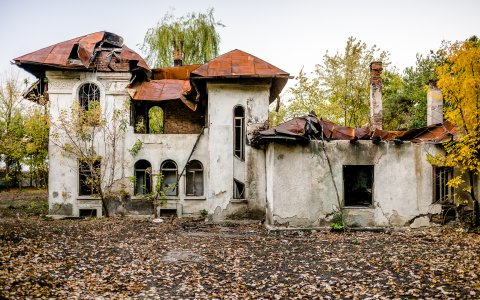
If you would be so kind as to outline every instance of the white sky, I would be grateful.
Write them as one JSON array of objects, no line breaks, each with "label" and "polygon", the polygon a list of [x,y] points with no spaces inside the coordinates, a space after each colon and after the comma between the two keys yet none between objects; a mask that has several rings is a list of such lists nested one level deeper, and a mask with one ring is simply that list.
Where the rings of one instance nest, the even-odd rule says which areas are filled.
[{"label": "white sky", "polygon": [[414,65],[416,53],[428,53],[430,49],[438,49],[442,40],[463,40],[473,35],[480,35],[480,0],[445,0],[349,1],[292,1],[275,0],[271,1],[250,0],[230,1],[194,1],[166,1],[126,0],[106,1],[95,0],[67,1],[0,0],[0,72],[10,69],[10,60],[22,55],[59,42],[89,33],[105,30],[121,35],[127,45],[141,54],[139,47],[148,28],[154,26],[169,9],[174,9],[173,13],[179,16],[189,12],[205,11],[210,7],[215,8],[215,17],[227,26],[220,29],[221,41],[220,54],[236,48],[246,51],[294,75],[304,66],[308,70],[313,70],[315,64],[321,63],[326,50],[333,52],[344,47],[347,37],[354,36],[370,45],[375,44],[383,50],[389,51],[392,64],[400,69]]}]

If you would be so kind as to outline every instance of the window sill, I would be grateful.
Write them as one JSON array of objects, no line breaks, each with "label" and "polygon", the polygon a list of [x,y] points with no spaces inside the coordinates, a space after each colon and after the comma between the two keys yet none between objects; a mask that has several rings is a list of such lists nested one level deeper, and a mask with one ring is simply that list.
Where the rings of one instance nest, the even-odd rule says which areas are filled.
[{"label": "window sill", "polygon": [[204,196],[187,196],[183,199],[186,200],[188,200],[186,201],[191,200],[196,201],[201,200],[199,201],[206,200],[206,197]]},{"label": "window sill", "polygon": [[101,200],[101,198],[92,196],[83,195],[81,196],[77,196],[77,200]]},{"label": "window sill", "polygon": [[230,202],[233,203],[248,203],[248,200],[246,199],[231,199]]},{"label": "window sill", "polygon": [[372,206],[343,206],[344,209],[373,209],[376,207]]}]

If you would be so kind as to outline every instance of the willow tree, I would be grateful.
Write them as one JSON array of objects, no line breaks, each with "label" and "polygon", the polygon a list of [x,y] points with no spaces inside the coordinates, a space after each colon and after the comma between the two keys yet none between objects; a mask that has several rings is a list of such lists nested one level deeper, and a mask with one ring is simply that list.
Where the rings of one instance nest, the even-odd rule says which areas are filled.
[{"label": "willow tree", "polygon": [[218,55],[220,38],[216,28],[225,26],[221,23],[216,21],[213,14],[214,10],[212,8],[203,13],[190,13],[184,16],[176,18],[170,13],[167,12],[157,26],[149,29],[146,34],[141,49],[146,54],[146,58],[149,64],[154,67],[160,67],[171,66],[174,61],[182,60],[184,64],[204,63]]}]

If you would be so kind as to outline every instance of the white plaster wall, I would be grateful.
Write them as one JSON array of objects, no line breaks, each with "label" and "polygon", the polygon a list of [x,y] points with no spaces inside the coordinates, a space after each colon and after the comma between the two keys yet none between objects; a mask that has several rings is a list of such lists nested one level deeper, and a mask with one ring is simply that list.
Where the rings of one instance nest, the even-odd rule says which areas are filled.
[{"label": "white plaster wall", "polygon": [[245,177],[247,204],[254,207],[265,207],[266,190],[265,155],[263,150],[252,149],[247,142],[245,149],[245,162],[237,161],[233,154],[233,112],[235,106],[242,105],[245,111],[247,133],[268,120],[269,85],[253,85],[231,84],[208,83],[208,116],[210,133],[211,137],[208,144],[208,150],[210,157],[209,184],[208,188],[209,212],[215,212],[217,216],[229,207],[233,209],[241,204],[233,199],[233,176]]},{"label": "white plaster wall", "polygon": [[436,154],[440,149],[430,144],[422,144],[406,143],[398,146],[387,142],[376,145],[369,141],[360,141],[354,145],[346,141],[333,141],[325,144],[325,150],[331,162],[333,177],[329,169],[320,141],[313,141],[307,146],[272,143],[268,145],[267,153],[268,185],[267,189],[269,213],[271,217],[270,224],[278,226],[321,226],[339,206],[332,177],[337,187],[340,200],[343,204],[343,165],[374,165],[373,206],[368,208],[347,208],[347,221],[352,224],[366,227],[371,226],[402,226],[418,215],[430,213],[439,213],[439,205],[432,205],[433,178],[432,167],[426,160],[426,153]]}]

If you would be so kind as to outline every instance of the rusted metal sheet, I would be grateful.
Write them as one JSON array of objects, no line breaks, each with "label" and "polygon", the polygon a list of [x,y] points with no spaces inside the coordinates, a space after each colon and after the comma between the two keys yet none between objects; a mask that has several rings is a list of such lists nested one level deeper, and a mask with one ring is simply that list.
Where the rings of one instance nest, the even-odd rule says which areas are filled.
[{"label": "rusted metal sheet", "polygon": [[159,101],[180,99],[189,93],[191,90],[190,82],[187,80],[164,79],[160,80],[153,80],[141,83],[132,87],[129,87],[128,90],[133,100],[138,100]]},{"label": "rusted metal sheet", "polygon": [[204,77],[237,77],[241,76],[258,77],[288,77],[290,74],[252,55],[240,50],[236,49],[235,50],[228,52],[213,59],[192,72],[193,75]]},{"label": "rusted metal sheet", "polygon": [[[50,46],[14,59],[14,63],[28,71],[38,70],[38,66],[51,67],[66,69],[91,68],[96,67],[92,63],[96,56],[96,52],[101,51],[113,51],[111,50],[105,50],[105,46],[109,49],[119,49],[120,53],[120,59],[126,61],[137,62],[132,64],[131,72],[135,68],[142,68],[146,73],[150,73],[151,70],[141,56],[123,44],[123,38],[112,33],[101,31],[76,38]],[[77,46],[77,52],[78,60],[70,59],[73,51]],[[81,64],[77,63],[79,59]]]},{"label": "rusted metal sheet", "polygon": [[456,135],[456,130],[455,126],[447,122],[443,123],[406,131],[397,131],[375,130],[373,131],[369,128],[354,128],[341,126],[327,120],[319,119],[314,114],[310,114],[306,116],[292,119],[286,122],[258,133],[254,139],[256,144],[267,143],[271,141],[290,141],[317,140],[321,139],[326,140],[347,140],[351,141],[360,140],[387,141],[408,141],[416,143],[421,142],[427,142],[440,143],[452,138]]},{"label": "rusted metal sheet", "polygon": [[152,79],[156,80],[165,79],[170,79],[189,80],[191,73],[199,67],[202,65],[198,64],[192,64],[194,65],[189,65],[173,67],[166,67],[154,69],[152,69]]}]

